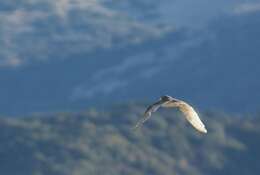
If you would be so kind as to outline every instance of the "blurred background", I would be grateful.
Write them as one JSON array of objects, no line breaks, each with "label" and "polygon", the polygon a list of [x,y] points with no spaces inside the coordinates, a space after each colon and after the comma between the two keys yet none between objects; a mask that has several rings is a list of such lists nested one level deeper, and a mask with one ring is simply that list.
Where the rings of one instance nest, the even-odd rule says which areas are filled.
[{"label": "blurred background", "polygon": [[[258,175],[260,171],[258,163],[260,159],[260,80],[260,0],[220,0],[216,1],[200,0],[62,0],[1,0],[0,7],[0,175],[114,175],[118,174],[131,175],[170,175],[174,174],[207,175],[231,175],[235,174]],[[208,130],[208,135],[201,135],[192,129],[177,110],[160,110],[140,131],[132,132],[131,128],[144,111],[146,106],[166,94],[187,101],[197,109]]]}]

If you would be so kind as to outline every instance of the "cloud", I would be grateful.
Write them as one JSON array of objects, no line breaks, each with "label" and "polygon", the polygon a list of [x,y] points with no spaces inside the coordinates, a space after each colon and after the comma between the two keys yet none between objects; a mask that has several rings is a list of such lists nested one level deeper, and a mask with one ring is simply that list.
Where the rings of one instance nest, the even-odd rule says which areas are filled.
[{"label": "cloud", "polygon": [[155,67],[148,68],[141,72],[140,76],[143,78],[148,79],[153,78],[153,76],[154,76],[159,73],[161,73],[159,72],[163,70],[161,69],[163,68],[159,67],[153,66]]},{"label": "cloud", "polygon": [[86,10],[93,13],[100,14],[107,16],[112,16],[117,13],[114,13],[116,12],[105,7],[97,0],[58,0],[54,0],[56,1],[51,1],[49,2],[54,9],[54,12],[59,16],[65,18],[67,18],[68,14],[71,10]]},{"label": "cloud", "polygon": [[[141,22],[135,19],[127,12],[122,12],[104,4],[103,1],[95,0],[59,0],[55,1],[45,0],[32,0],[24,2],[17,1],[11,5],[13,7],[5,11],[0,11],[0,53],[3,64],[7,67],[13,65],[6,62],[12,63],[15,60],[13,55],[17,55],[15,58],[20,59],[18,65],[29,65],[41,61],[50,61],[53,59],[61,59],[75,58],[75,55],[82,54],[88,54],[100,50],[117,49],[140,44],[145,41],[161,37],[168,32],[158,27]],[[1,7],[2,2],[0,2]]]},{"label": "cloud", "polygon": [[22,60],[17,57],[11,57],[4,59],[0,60],[0,67],[14,67],[12,68],[20,66],[22,64]]},{"label": "cloud", "polygon": [[251,13],[260,11],[260,3],[258,2],[254,3],[244,3],[236,5],[233,9],[233,13],[236,14],[240,14]]},{"label": "cloud", "polygon": [[113,66],[103,69],[94,74],[92,78],[94,80],[100,80],[105,78],[111,75],[113,75],[117,77],[121,76],[126,72],[130,70],[132,70],[136,68],[143,68],[152,63],[155,63],[157,60],[152,53],[142,53],[144,54],[140,54],[137,56],[128,57],[128,58],[123,60],[117,64]]},{"label": "cloud", "polygon": [[108,95],[123,88],[129,84],[125,81],[119,80],[113,79],[115,80],[106,81],[102,81],[98,83],[93,86],[90,85],[90,86],[85,85],[79,86],[74,89],[71,97],[70,98],[71,100],[75,100],[87,98],[91,98],[97,95],[100,96]]}]

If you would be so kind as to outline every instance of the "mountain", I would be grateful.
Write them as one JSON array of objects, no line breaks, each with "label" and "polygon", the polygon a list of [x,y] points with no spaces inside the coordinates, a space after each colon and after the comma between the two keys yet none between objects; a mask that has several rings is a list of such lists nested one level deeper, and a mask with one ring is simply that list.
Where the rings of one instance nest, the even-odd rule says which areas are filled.
[{"label": "mountain", "polygon": [[[186,99],[201,109],[218,109],[230,112],[254,112],[259,111],[260,100],[258,91],[260,84],[258,80],[259,50],[260,15],[257,0],[250,3],[242,3],[242,1],[219,1],[214,3],[215,10],[205,0],[201,0],[193,6],[186,6],[193,3],[189,0],[184,2],[179,0],[172,2],[165,0],[158,5],[157,1],[128,1],[120,2],[95,0],[89,1],[79,0],[75,1],[67,0],[52,1],[48,0],[10,1],[0,1],[0,26],[0,83],[0,113],[11,115],[23,114],[35,112],[72,111],[92,106],[106,106],[133,101],[147,101],[153,100],[164,94],[172,95],[178,98]],[[204,20],[203,16],[208,16]]]},{"label": "mountain", "polygon": [[109,175],[115,174],[138,175],[145,174],[162,175],[183,174],[202,175],[207,174],[216,175],[220,174],[225,175],[246,174],[255,175],[259,174],[260,170],[258,164],[260,157],[259,147],[260,133],[260,122],[259,118],[249,118],[230,116],[223,113],[210,112],[202,113],[201,116],[208,129],[208,134],[203,135],[195,131],[184,119],[181,114],[170,110],[161,110],[152,117],[140,130],[136,131],[131,130],[138,118],[145,108],[139,105],[126,105],[122,106],[116,106],[107,111],[98,111],[94,109],[79,113],[55,113],[50,115],[40,114],[36,116],[28,116],[24,118],[0,118],[0,131],[0,172],[6,175],[61,175],[102,174]]}]

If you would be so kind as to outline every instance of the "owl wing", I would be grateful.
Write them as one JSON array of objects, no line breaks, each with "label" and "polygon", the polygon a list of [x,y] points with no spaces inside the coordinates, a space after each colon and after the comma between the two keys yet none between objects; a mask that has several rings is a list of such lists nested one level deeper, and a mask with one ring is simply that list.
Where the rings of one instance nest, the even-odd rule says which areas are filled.
[{"label": "owl wing", "polygon": [[142,118],[138,120],[138,121],[134,127],[133,129],[137,129],[142,126],[144,122],[145,122],[151,117],[152,113],[157,111],[162,105],[162,104],[166,102],[164,102],[161,100],[149,106],[146,110]]},{"label": "owl wing", "polygon": [[185,102],[180,105],[179,106],[179,110],[182,112],[184,116],[193,127],[199,131],[203,133],[207,133],[207,131],[204,124],[203,123],[199,117],[199,116],[195,110],[193,109],[194,108]]}]

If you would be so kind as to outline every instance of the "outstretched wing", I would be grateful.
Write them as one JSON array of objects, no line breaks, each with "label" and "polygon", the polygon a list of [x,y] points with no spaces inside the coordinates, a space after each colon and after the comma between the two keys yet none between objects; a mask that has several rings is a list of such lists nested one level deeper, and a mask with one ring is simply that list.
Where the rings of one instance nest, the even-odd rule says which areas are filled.
[{"label": "outstretched wing", "polygon": [[163,107],[172,108],[176,107],[177,108],[182,112],[184,116],[193,127],[199,131],[203,133],[207,133],[207,131],[204,124],[203,123],[200,119],[197,113],[193,108],[193,107],[186,103],[186,102],[179,100],[173,100],[169,102],[162,105]]},{"label": "outstretched wing", "polygon": [[152,113],[157,111],[161,106],[164,102],[161,100],[149,106],[146,110],[143,116],[137,123],[134,127],[133,129],[136,129],[142,126],[142,124],[150,118]]},{"label": "outstretched wing", "polygon": [[190,105],[186,103],[182,103],[179,107],[180,111],[184,114],[185,117],[192,126],[199,131],[203,133],[207,133],[207,131],[204,124],[203,123],[200,119],[197,113]]}]

